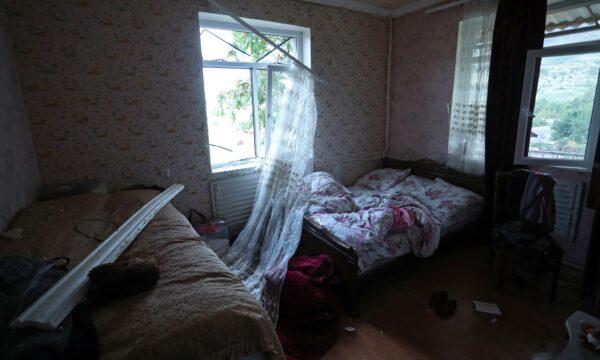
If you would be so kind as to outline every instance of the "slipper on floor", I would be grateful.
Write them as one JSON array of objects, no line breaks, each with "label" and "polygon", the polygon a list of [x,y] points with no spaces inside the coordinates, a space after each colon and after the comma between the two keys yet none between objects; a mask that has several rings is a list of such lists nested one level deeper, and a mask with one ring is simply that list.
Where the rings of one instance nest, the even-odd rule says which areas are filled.
[{"label": "slipper on floor", "polygon": [[429,302],[429,304],[433,309],[437,309],[436,308],[447,300],[449,295],[447,291],[437,291],[431,295]]},{"label": "slipper on floor", "polygon": [[445,319],[451,317],[455,314],[457,307],[457,301],[453,299],[448,299],[441,304],[436,307],[435,306],[436,313],[438,316]]}]

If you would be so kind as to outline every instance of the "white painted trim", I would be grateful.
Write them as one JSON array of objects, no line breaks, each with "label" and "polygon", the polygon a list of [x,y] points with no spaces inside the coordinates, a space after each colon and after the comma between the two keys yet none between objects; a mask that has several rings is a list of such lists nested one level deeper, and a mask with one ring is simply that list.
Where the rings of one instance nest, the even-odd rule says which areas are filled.
[{"label": "white painted trim", "polygon": [[401,16],[424,9],[431,6],[438,4],[445,0],[419,0],[408,4],[401,7],[391,12],[390,15],[395,18]]},{"label": "white painted trim", "polygon": [[[297,38],[297,47],[298,57],[306,66],[311,67],[311,29],[295,25],[268,21],[245,18],[241,18],[247,23],[251,25],[263,34],[289,36]],[[226,30],[234,30],[249,31],[246,27],[236,21],[235,19],[228,15],[203,12],[198,12],[200,27],[205,27]]]},{"label": "white painted trim", "polygon": [[21,314],[11,322],[10,327],[14,329],[29,327],[51,330],[57,328],[64,319],[81,300],[84,296],[87,287],[88,273],[98,265],[113,262],[122,254],[155,215],[175,196],[185,188],[180,184],[175,184],[151,200],[135,213],[112,234],[98,246],[84,259],[49,289]]},{"label": "white painted trim", "polygon": [[310,64],[306,64],[301,60],[292,55],[275,43],[267,37],[259,30],[254,26],[235,14],[215,0],[208,0],[209,4],[214,7],[219,11],[232,18],[241,25],[272,46],[285,55],[290,59],[296,63],[299,67],[305,69],[313,75],[314,79],[326,83],[326,82],[316,75],[310,68]]},{"label": "white painted trim", "polygon": [[252,68],[250,72],[251,76],[251,88],[252,96],[251,94],[252,106],[252,114],[254,134],[254,153],[256,158],[260,158],[260,138],[259,115],[259,105],[258,82],[258,71],[256,68]]},{"label": "white painted trim", "polygon": [[532,158],[525,156],[525,143],[526,143],[528,124],[530,120],[530,111],[536,68],[539,61],[544,57],[571,55],[600,52],[600,40],[591,42],[550,47],[528,51],[527,56],[525,73],[516,142],[514,160],[515,164],[524,165],[559,166],[578,168],[591,172],[594,162],[594,156],[600,131],[600,77],[597,84],[593,109],[585,156],[584,160],[564,160]]},{"label": "white painted trim", "polygon": [[370,14],[380,16],[388,16],[392,12],[388,9],[374,5],[351,0],[302,0],[305,2],[313,3],[323,5],[347,9]]},{"label": "white painted trim", "polygon": [[[248,18],[242,17],[243,20],[264,33],[271,34],[271,30],[276,34],[280,34],[293,35],[293,33],[303,32],[310,29],[308,28],[290,24]],[[199,12],[198,15],[201,26],[214,27],[219,28],[219,25],[224,26],[223,29],[229,30],[236,29],[247,31],[247,28],[240,24],[234,19],[228,15],[224,14],[211,13],[207,12]],[[290,33],[285,33],[286,30]]]}]

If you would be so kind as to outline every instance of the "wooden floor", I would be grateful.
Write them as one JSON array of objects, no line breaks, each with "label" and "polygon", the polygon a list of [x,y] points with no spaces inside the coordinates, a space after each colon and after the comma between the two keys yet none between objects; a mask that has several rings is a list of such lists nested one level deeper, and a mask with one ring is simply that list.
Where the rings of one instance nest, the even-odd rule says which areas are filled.
[{"label": "wooden floor", "polygon": [[[482,244],[471,244],[465,248],[448,251],[413,264],[371,284],[361,295],[361,315],[356,319],[343,317],[342,326],[351,325],[357,328],[356,335],[348,334],[342,330],[335,346],[325,355],[324,359],[542,359],[549,359],[566,345],[565,319],[575,310],[582,307],[582,301],[578,296],[580,277],[579,271],[563,266],[557,300],[554,304],[548,303],[549,279],[543,279],[536,289],[519,287],[512,281],[507,281],[506,289],[501,293],[495,289],[492,272],[488,268],[488,258],[487,247]],[[430,310],[427,303],[431,293],[438,290],[447,290],[458,303],[457,312],[451,319],[443,320]],[[503,314],[493,321],[494,316],[475,312],[472,303],[474,299],[499,304]]]}]

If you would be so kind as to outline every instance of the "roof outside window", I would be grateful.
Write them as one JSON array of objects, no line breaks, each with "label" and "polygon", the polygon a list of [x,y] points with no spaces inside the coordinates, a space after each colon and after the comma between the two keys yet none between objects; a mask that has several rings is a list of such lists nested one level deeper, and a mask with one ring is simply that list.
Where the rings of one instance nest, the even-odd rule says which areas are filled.
[{"label": "roof outside window", "polygon": [[548,12],[546,20],[546,33],[577,29],[600,25],[600,1],[565,0],[548,0]]}]

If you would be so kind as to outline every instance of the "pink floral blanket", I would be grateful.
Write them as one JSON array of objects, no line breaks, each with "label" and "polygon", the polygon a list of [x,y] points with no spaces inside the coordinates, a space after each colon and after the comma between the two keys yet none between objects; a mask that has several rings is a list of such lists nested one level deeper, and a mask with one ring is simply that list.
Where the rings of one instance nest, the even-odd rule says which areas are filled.
[{"label": "pink floral blanket", "polygon": [[411,170],[399,175],[398,170],[388,169],[388,173],[372,173],[357,182],[356,186],[346,188],[326,172],[311,173],[304,179],[311,190],[311,197],[307,213],[309,217],[341,240],[353,246],[359,258],[359,274],[387,261],[410,252],[422,257],[431,256],[439,244],[441,225],[431,211],[414,197],[415,188],[423,189],[423,184],[417,184],[414,179],[405,180]]}]

